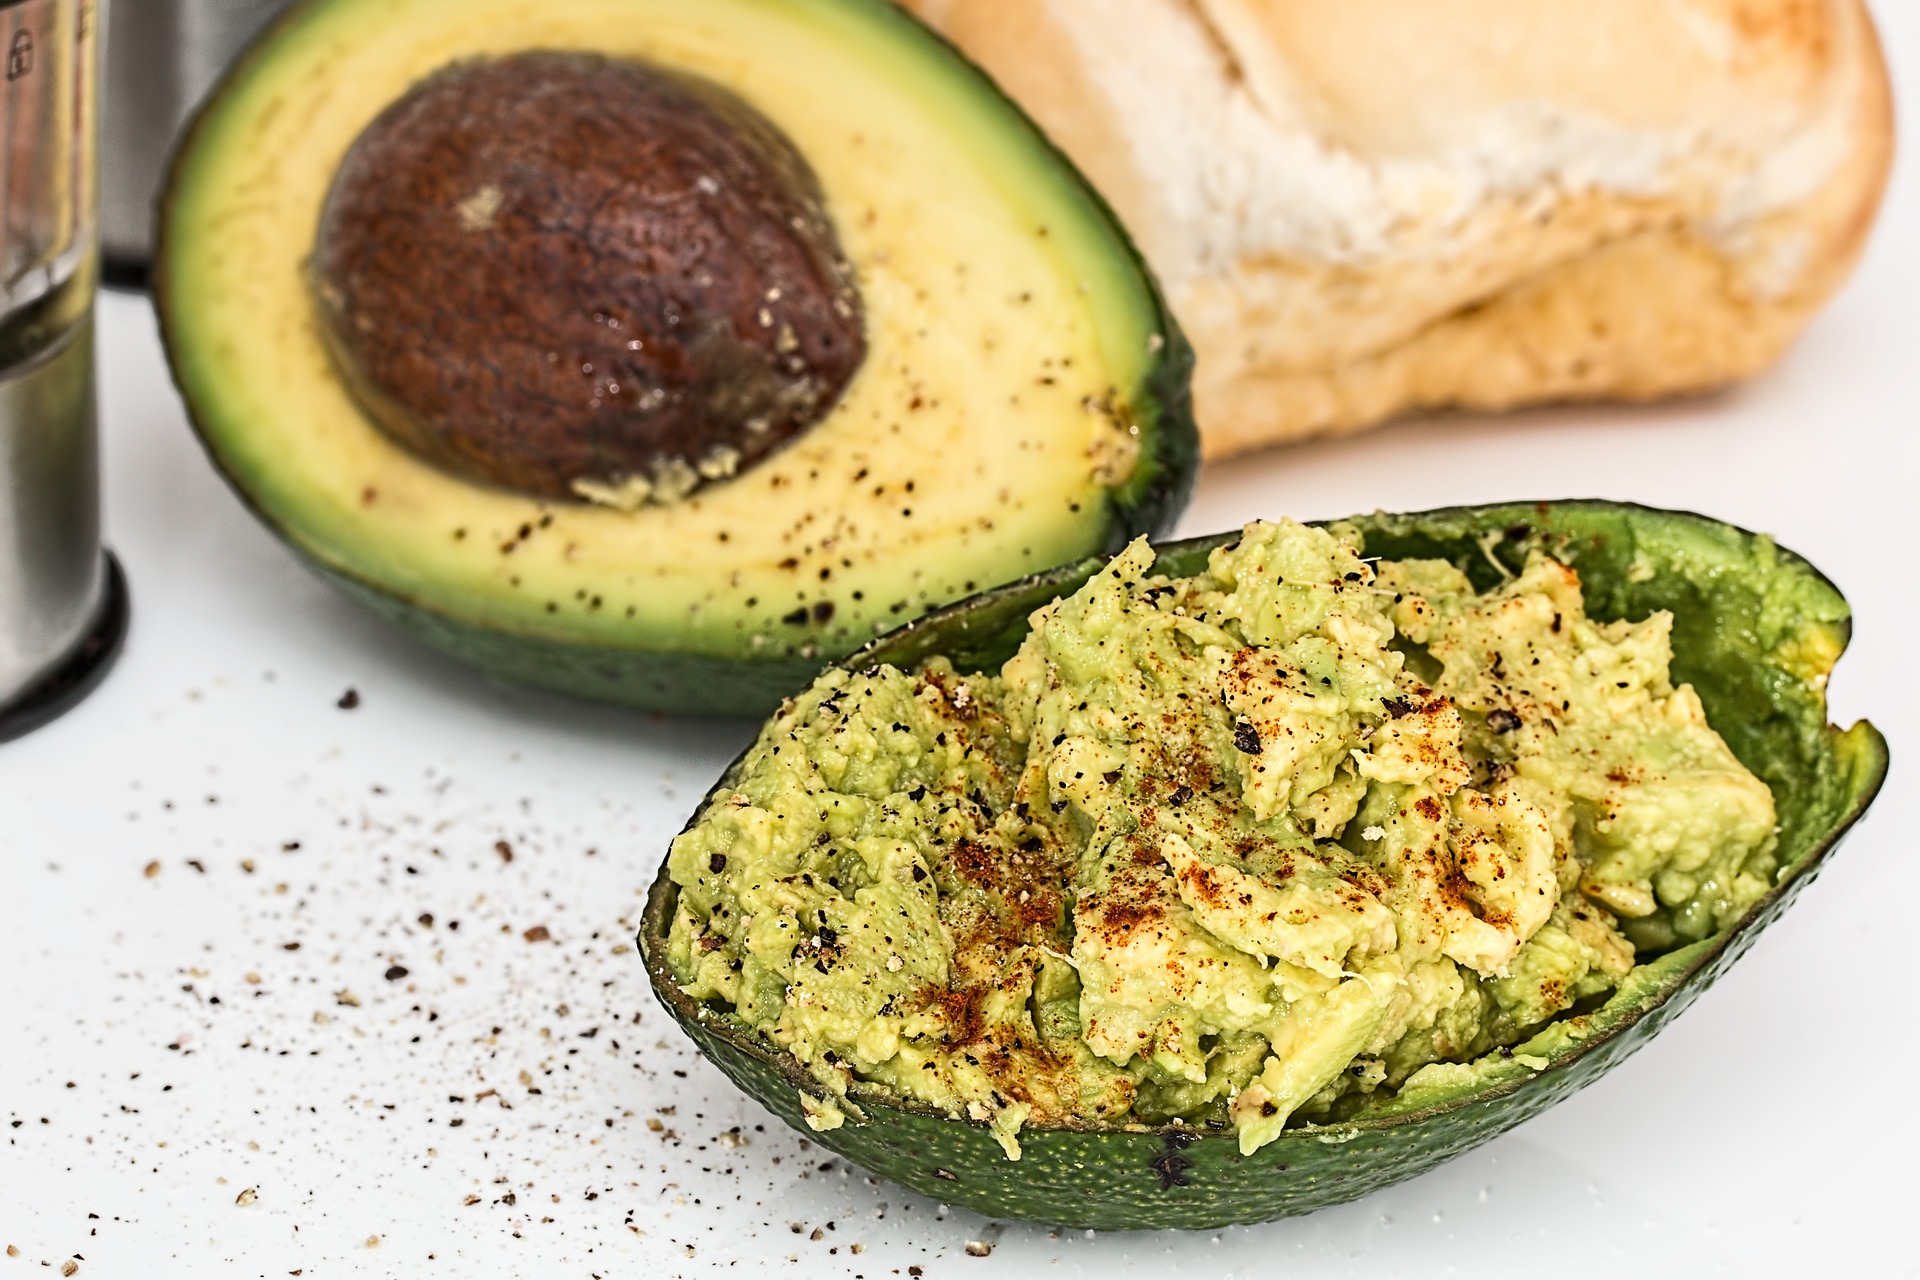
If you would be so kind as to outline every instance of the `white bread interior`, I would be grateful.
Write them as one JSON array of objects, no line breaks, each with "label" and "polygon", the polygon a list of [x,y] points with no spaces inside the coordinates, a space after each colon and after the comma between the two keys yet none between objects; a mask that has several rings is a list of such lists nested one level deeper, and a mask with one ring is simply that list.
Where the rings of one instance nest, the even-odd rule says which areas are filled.
[{"label": "white bread interior", "polygon": [[1640,400],[1708,389],[1751,375],[1778,358],[1856,261],[1883,191],[1893,151],[1892,99],[1877,36],[1861,0],[902,0],[985,68],[1081,167],[1132,230],[1196,349],[1195,405],[1209,457],[1437,408],[1503,409],[1543,401],[1604,398]]}]

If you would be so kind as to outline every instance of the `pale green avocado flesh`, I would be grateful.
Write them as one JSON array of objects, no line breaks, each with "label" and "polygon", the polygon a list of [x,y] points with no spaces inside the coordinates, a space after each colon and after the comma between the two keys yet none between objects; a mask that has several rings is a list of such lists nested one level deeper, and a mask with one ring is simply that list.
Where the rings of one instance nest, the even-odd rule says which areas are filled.
[{"label": "pale green avocado flesh", "polygon": [[1869,725],[1841,733],[1825,725],[1823,682],[1846,642],[1846,604],[1816,572],[1767,540],[1697,517],[1596,502],[1368,517],[1334,526],[1353,546],[1298,526],[1271,527],[1058,571],[959,605],[882,640],[792,702],[714,791],[656,881],[642,942],[658,993],[725,1071],[783,1116],[867,1166],[948,1201],[1076,1226],[1202,1226],[1306,1212],[1422,1170],[1532,1114],[1631,1052],[1713,978],[1779,911],[1871,798],[1885,769],[1884,743]]},{"label": "pale green avocado flesh", "polygon": [[[1188,495],[1198,454],[1187,392],[1191,355],[1125,232],[1073,168],[977,68],[885,0],[552,0],[309,0],[293,8],[232,70],[202,110],[177,156],[164,202],[154,290],[172,370],[205,447],[243,499],[296,550],[356,596],[430,643],[502,677],[631,705],[710,714],[764,714],[823,664],[935,605],[1166,528]],[[699,76],[741,97],[779,128],[810,164],[862,295],[868,355],[829,414],[775,454],[680,501],[628,509],[542,500],[462,480],[424,461],[377,429],[338,374],[322,338],[305,272],[328,188],[350,146],[386,105],[449,63],[533,49],[579,49]]]}]

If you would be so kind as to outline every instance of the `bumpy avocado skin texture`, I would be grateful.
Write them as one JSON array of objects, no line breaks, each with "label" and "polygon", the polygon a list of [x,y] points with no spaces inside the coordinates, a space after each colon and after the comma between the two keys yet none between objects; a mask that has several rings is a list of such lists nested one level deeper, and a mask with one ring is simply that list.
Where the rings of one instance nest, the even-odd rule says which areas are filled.
[{"label": "bumpy avocado skin texture", "polygon": [[[1492,559],[1517,571],[1530,548],[1543,547],[1577,568],[1594,618],[1641,617],[1659,608],[1675,614],[1673,680],[1694,684],[1716,730],[1773,791],[1780,812],[1779,883],[1731,928],[1641,965],[1600,1009],[1551,1024],[1534,1039],[1417,1092],[1409,1090],[1348,1122],[1290,1130],[1249,1157],[1240,1156],[1235,1135],[1169,1127],[1124,1131],[1028,1128],[1021,1133],[1022,1159],[1009,1162],[986,1125],[900,1105],[858,1085],[850,1094],[865,1116],[809,1136],[856,1162],[924,1194],[991,1214],[1086,1228],[1204,1228],[1295,1215],[1350,1200],[1425,1171],[1517,1125],[1602,1075],[1657,1033],[1736,960],[1809,882],[1877,793],[1888,767],[1885,739],[1866,721],[1842,731],[1826,723],[1824,677],[1848,642],[1850,611],[1838,591],[1809,564],[1766,538],[1696,515],[1604,502],[1555,502],[1355,517],[1370,556],[1449,558],[1485,589],[1497,576]],[[847,661],[909,666],[941,652],[966,671],[996,666],[1015,651],[1031,608],[1077,589],[1100,565],[1091,561],[1024,580],[933,614],[879,640]],[[673,982],[664,952],[675,892],[663,865],[650,895],[639,943],[657,994],[702,1049],[735,1082],[796,1128],[804,1125],[799,1092],[819,1090],[799,1066],[767,1042],[686,997]],[[1231,534],[1163,546],[1157,572],[1192,575]]]},{"label": "bumpy avocado skin texture", "polygon": [[[229,115],[229,105],[278,56],[277,42],[303,40],[364,0],[304,0],[270,27],[205,100],[181,142],[159,205],[152,287],[162,338],[191,423],[213,463],[253,514],[314,569],[343,592],[421,642],[498,680],[637,709],[710,717],[759,717],[877,630],[743,621],[734,643],[691,640],[667,627],[637,625],[611,635],[605,626],[568,629],[567,620],[504,615],[497,604],[462,599],[454,588],[413,589],[385,567],[396,560],[393,547],[354,548],[355,533],[315,526],[313,517],[274,493],[230,444],[232,413],[217,403],[218,359],[187,333],[199,284],[180,269],[192,208],[208,153],[247,131]],[[941,38],[886,0],[781,0],[773,7],[811,10],[892,50],[892,55],[977,99],[979,114],[1042,178],[1062,222],[1040,231],[1058,238],[1082,234],[1105,255],[1102,269],[1127,282],[1134,313],[1115,327],[1151,335],[1144,354],[1112,372],[1112,400],[1132,432],[1138,456],[1124,478],[1077,506],[1076,536],[1096,557],[1112,554],[1136,537],[1168,532],[1191,496],[1200,457],[1190,393],[1193,354],[1142,257],[1105,202],[998,87]],[[978,576],[982,582],[1010,579],[1027,570],[1032,560]],[[440,512],[448,529],[469,523],[461,509]],[[648,549],[657,562],[676,560],[670,543]],[[544,583],[528,581],[527,597],[546,595]],[[475,20],[477,5],[458,9],[462,22]],[[927,548],[919,562],[939,562],[939,548]],[[838,617],[849,617],[849,599],[838,599]],[[708,611],[708,621],[725,616],[724,605]],[[576,593],[555,589],[550,593],[568,602]],[[373,475],[367,492],[382,489]]]}]

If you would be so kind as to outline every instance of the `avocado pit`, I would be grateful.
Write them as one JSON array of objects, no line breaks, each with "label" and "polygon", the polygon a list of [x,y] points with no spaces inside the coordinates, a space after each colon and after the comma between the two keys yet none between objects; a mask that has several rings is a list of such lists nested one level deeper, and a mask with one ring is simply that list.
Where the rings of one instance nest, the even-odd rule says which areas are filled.
[{"label": "avocado pit", "polygon": [[860,367],[866,351],[860,298],[813,172],[791,140],[744,100],[709,81],[640,63],[572,52],[534,51],[456,64],[430,76],[382,112],[350,148],[325,201],[309,271],[323,336],[353,395],[384,432],[430,462],[466,479],[545,499],[584,499],[625,508],[680,498],[702,483],[732,476],[824,418]]}]

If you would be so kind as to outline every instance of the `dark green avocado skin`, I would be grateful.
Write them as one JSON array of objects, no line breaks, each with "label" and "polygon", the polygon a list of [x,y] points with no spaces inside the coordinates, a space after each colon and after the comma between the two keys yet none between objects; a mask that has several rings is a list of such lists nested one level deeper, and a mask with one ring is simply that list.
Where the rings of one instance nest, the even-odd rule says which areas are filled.
[{"label": "dark green avocado skin", "polygon": [[675,650],[670,644],[659,648],[617,647],[511,633],[476,624],[407,599],[313,559],[308,565],[348,596],[416,640],[504,684],[525,686],[591,701],[668,714],[715,718],[768,716],[783,698],[804,687],[832,655],[809,658],[786,654],[762,660]]},{"label": "dark green avocado skin", "polygon": [[[1355,518],[1372,556],[1451,558],[1485,587],[1497,576],[1490,560],[1517,568],[1530,548],[1544,545],[1581,572],[1590,612],[1598,618],[1639,617],[1662,607],[1674,613],[1674,680],[1694,683],[1714,724],[1744,762],[1773,788],[1781,820],[1782,880],[1733,927],[1652,962],[1602,1007],[1576,1019],[1577,1029],[1539,1071],[1503,1064],[1486,1087],[1328,1125],[1298,1128],[1246,1158],[1233,1135],[1170,1127],[1130,1131],[1024,1129],[1021,1160],[1007,1160],[986,1126],[889,1101],[870,1089],[852,1093],[867,1118],[816,1134],[805,1127],[798,1092],[819,1087],[770,1042],[683,995],[666,968],[664,942],[676,893],[663,866],[648,901],[639,944],[657,995],[703,1050],[736,1084],[813,1140],[916,1191],[990,1215],[1101,1229],[1205,1228],[1274,1219],[1345,1202],[1432,1168],[1502,1133],[1591,1082],[1648,1041],[1736,960],[1812,880],[1876,795],[1888,767],[1885,739],[1866,721],[1842,731],[1827,724],[1823,692],[1801,655],[1824,652],[1820,668],[1845,646],[1850,620],[1845,600],[1810,564],[1763,537],[1696,515],[1607,502],[1573,501],[1490,506]],[[1011,656],[1032,608],[1075,589],[1099,567],[1088,560],[973,597],[880,638],[846,662],[911,665],[942,652],[964,669],[985,669]],[[1203,567],[1208,551],[1237,537],[1230,534],[1162,546],[1160,571],[1185,576]]]}]

